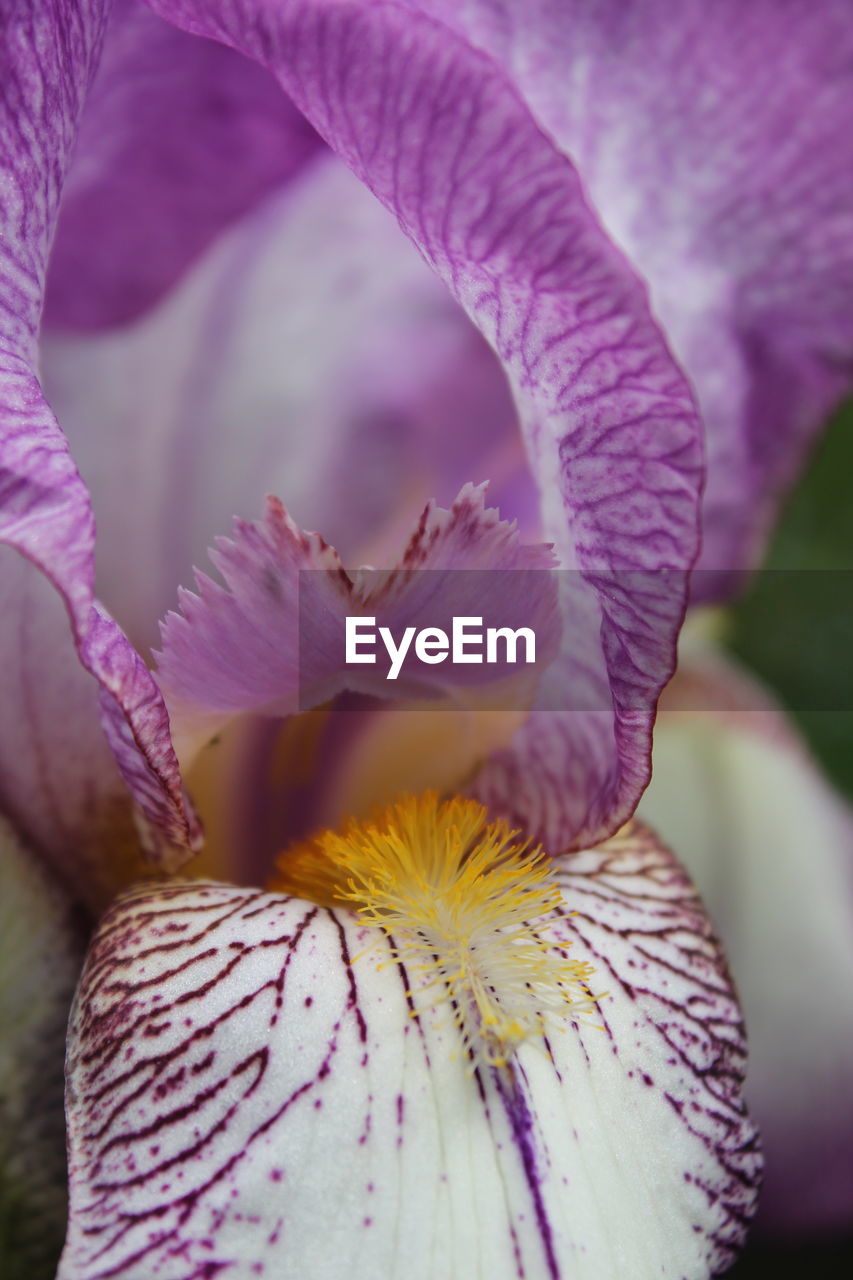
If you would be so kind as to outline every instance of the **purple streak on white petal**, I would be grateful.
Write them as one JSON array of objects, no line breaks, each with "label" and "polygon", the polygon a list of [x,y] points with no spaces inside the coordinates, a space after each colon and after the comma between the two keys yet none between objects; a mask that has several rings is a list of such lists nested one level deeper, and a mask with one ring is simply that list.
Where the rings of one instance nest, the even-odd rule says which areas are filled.
[{"label": "purple streak on white petal", "polygon": [[220,538],[210,556],[225,585],[197,574],[198,595],[185,590],[179,594],[180,613],[169,613],[163,623],[157,674],[167,700],[178,749],[185,760],[234,715],[251,710],[278,718],[326,701],[345,688],[386,698],[453,690],[454,686],[483,682],[485,667],[421,666],[415,676],[389,685],[384,666],[344,670],[344,618],[349,614],[368,614],[398,638],[407,626],[444,625],[465,609],[501,622],[507,607],[537,634],[540,654],[555,651],[559,629],[550,547],[522,544],[517,529],[485,505],[485,488],[468,485],[448,510],[428,504],[394,568],[345,572],[336,552],[317,534],[300,531],[276,498],[269,498],[263,519],[253,524],[235,520],[233,539]]},{"label": "purple streak on white petal", "polygon": [[70,1223],[60,1280],[149,1277],[161,1268],[178,1280],[228,1266],[235,1274],[393,1276],[430,1280],[439,1275],[556,1276],[596,1280],[607,1274],[704,1278],[730,1261],[752,1208],[758,1157],[738,1093],[743,1045],[739,1016],[711,930],[682,874],[647,835],[639,835],[560,869],[571,909],[555,928],[604,971],[612,993],[602,1006],[608,1030],[580,1024],[519,1048],[511,1070],[467,1072],[449,1009],[411,1015],[420,979],[389,961],[387,940],[358,926],[353,917],[280,896],[210,884],[140,887],[113,906],[93,943],[73,1013],[69,1049]]},{"label": "purple streak on white petal", "polygon": [[[617,782],[621,766],[634,779],[648,758],[650,722],[655,699],[674,664],[673,642],[682,618],[684,582],[675,577],[651,600],[630,595],[613,601],[595,571],[691,567],[696,552],[700,458],[699,426],[691,394],[649,313],[644,287],[590,213],[572,165],[543,134],[501,69],[444,26],[399,6],[339,0],[276,4],[158,0],[152,7],[186,28],[221,39],[268,63],[317,130],[389,208],[495,349],[504,365],[520,412],[536,477],[544,496],[545,536],[552,539],[565,566],[580,568],[572,607],[591,621],[580,667],[613,706],[613,716],[595,726],[604,739],[582,784],[589,794],[610,791],[614,829],[636,798]],[[626,709],[617,683],[635,675],[642,697]],[[640,613],[653,623],[639,638],[632,625]]]},{"label": "purple streak on white petal", "polygon": [[82,3],[53,10],[21,4],[4,9],[0,46],[0,108],[0,160],[6,175],[0,202],[0,540],[19,551],[44,572],[65,600],[81,662],[118,706],[105,706],[103,723],[124,776],[132,783],[145,779],[138,797],[149,821],[152,855],[163,864],[175,860],[170,845],[187,847],[198,840],[196,824],[183,795],[177,764],[170,747],[167,716],[153,681],[116,626],[100,616],[92,596],[94,525],[88,497],[33,371],[46,254],[54,225],[63,176],[103,32],[105,9],[100,3]]},{"label": "purple streak on white petal", "polygon": [[631,6],[619,0],[532,0],[521,7],[508,0],[403,0],[416,12],[427,10],[489,52],[507,71],[541,124],[578,165],[585,187],[605,226],[648,280],[653,308],[696,388],[707,431],[708,481],[705,493],[702,568],[723,572],[701,574],[696,583],[705,595],[738,588],[737,578],[725,574],[755,563],[778,504],[833,403],[850,387],[853,364],[853,107],[853,32],[847,0],[723,0],[710,6],[702,0],[651,0]]},{"label": "purple streak on white petal", "polygon": [[744,673],[719,656],[694,654],[674,679],[656,728],[653,778],[641,809],[680,850],[725,941],[744,1010],[751,1049],[746,1094],[761,1129],[766,1157],[766,1176],[758,1224],[778,1235],[848,1231],[853,1227],[853,950],[853,812],[822,775],[780,707]]},{"label": "purple streak on white petal", "polygon": [[268,73],[223,46],[188,36],[162,21],[136,0],[120,0],[113,9],[102,56],[83,115],[74,158],[69,171],[47,283],[46,322],[52,326],[93,329],[125,323],[153,305],[215,236],[275,187],[292,179],[323,147],[305,119],[288,101]]},{"label": "purple streak on white petal", "polygon": [[[603,846],[558,859],[557,881],[572,912],[570,933],[578,938],[577,958],[587,958],[596,966],[595,986],[613,995],[599,1004],[606,1044],[584,1037],[585,1046],[594,1053],[589,1072],[623,1071],[637,1086],[673,1112],[687,1136],[694,1163],[682,1166],[681,1177],[697,1194],[689,1212],[699,1213],[695,1226],[709,1275],[726,1270],[742,1242],[755,1209],[762,1165],[755,1128],[747,1115],[742,1095],[746,1054],[744,1026],[723,953],[692,883],[673,855],[644,827],[634,823]],[[635,1152],[662,1135],[647,1127],[639,1101],[638,1112],[621,1132],[621,1175],[630,1180]],[[652,1211],[678,1220],[686,1205],[670,1202],[659,1186]],[[673,1148],[650,1178],[665,1177],[672,1173]]]}]

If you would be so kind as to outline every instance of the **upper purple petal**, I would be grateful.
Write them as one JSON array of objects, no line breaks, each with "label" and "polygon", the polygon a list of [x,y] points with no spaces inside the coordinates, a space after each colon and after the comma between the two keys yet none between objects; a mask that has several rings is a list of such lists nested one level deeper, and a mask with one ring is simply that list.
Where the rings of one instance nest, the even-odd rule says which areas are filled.
[{"label": "upper purple petal", "polygon": [[[541,130],[505,75],[492,60],[434,20],[396,5],[324,0],[311,4],[202,4],[158,0],[156,10],[199,34],[213,35],[268,64],[318,131],[390,209],[499,354],[513,387],[545,505],[545,530],[566,565],[579,568],[573,607],[593,620],[597,646],[579,661],[599,689],[612,689],[612,713],[596,722],[607,776],[619,771],[615,761],[647,760],[650,719],[657,693],[673,669],[673,641],[681,621],[684,585],[677,577],[662,585],[651,609],[642,594],[620,593],[616,600],[591,576],[595,570],[689,569],[696,552],[700,458],[699,427],[691,393],[650,316],[643,287],[586,206],[574,168]],[[622,698],[621,683],[628,674],[636,681],[629,707]],[[597,771],[583,781],[591,791],[608,784]],[[634,627],[638,611],[651,619],[649,628]]]},{"label": "upper purple petal", "polygon": [[323,145],[266,71],[220,45],[190,37],[162,21],[135,0],[119,0],[111,17],[99,66],[83,114],[51,257],[46,296],[46,320],[51,326],[97,328],[128,321],[156,302],[215,235],[273,188],[296,174]]},{"label": "upper purple petal", "polygon": [[[47,575],[66,603],[81,663],[98,679],[103,691],[103,723],[122,773],[135,790],[150,824],[149,843],[163,861],[171,860],[170,846],[189,846],[199,838],[194,819],[187,806],[169,737],[167,716],[155,684],[117,626],[98,611],[92,591],[94,527],[88,496],[72,461],[60,429],[43,396],[34,369],[46,254],[54,225],[63,176],[104,27],[105,6],[92,0],[54,10],[22,4],[4,8],[0,38],[0,83],[2,87],[0,150],[4,179],[0,209],[0,540],[18,550]],[[3,618],[3,626],[14,625],[14,618]]]},{"label": "upper purple petal", "polygon": [[707,432],[708,479],[705,493],[702,568],[721,572],[699,575],[696,589],[707,596],[738,586],[726,573],[755,563],[779,501],[831,406],[851,384],[853,357],[853,30],[848,0],[698,0],[586,3],[582,0],[402,0],[417,12],[428,11],[490,53],[507,71],[540,123],[578,166],[587,191],[603,223],[649,282],[652,305],[696,389]]}]

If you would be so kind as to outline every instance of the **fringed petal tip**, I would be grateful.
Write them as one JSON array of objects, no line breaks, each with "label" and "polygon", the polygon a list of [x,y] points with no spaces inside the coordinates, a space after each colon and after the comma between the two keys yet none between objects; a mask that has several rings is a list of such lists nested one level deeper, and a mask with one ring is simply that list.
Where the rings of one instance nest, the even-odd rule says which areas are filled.
[{"label": "fringed petal tip", "polygon": [[485,504],[485,487],[468,484],[448,510],[428,503],[395,568],[346,571],[335,551],[317,534],[300,531],[277,499],[269,497],[263,518],[254,524],[236,520],[232,539],[220,538],[210,556],[224,583],[198,575],[198,593],[181,592],[179,613],[168,614],[162,626],[162,649],[158,656],[158,677],[167,699],[179,752],[184,760],[232,716],[248,710],[281,717],[306,709],[348,687],[387,699],[425,692],[441,694],[463,685],[483,682],[483,667],[410,663],[399,681],[375,653],[375,666],[353,665],[346,651],[346,617],[372,617],[375,632],[384,624],[398,643],[406,630],[450,625],[456,614],[485,614],[496,624],[534,627],[541,656],[555,652],[559,629],[551,549],[543,545],[524,545],[516,528]]}]

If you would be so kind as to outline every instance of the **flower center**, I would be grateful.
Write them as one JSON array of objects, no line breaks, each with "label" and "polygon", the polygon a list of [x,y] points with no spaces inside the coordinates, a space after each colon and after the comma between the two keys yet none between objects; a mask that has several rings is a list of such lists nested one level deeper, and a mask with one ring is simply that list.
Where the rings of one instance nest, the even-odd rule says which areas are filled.
[{"label": "flower center", "polygon": [[379,811],[370,821],[351,821],[342,833],[327,831],[283,853],[269,887],[328,906],[350,905],[365,924],[379,928],[391,939],[392,957],[418,978],[411,996],[433,1008],[449,1003],[472,1069],[479,1064],[505,1065],[517,1044],[532,1034],[543,1034],[549,1020],[565,1029],[566,1021],[593,1011],[596,999],[586,986],[593,966],[568,958],[568,940],[554,937],[554,926],[564,914],[562,893],[553,878],[551,861],[541,848],[532,849],[502,820],[489,822],[486,808],[469,798],[440,799],[434,791],[406,798]]}]

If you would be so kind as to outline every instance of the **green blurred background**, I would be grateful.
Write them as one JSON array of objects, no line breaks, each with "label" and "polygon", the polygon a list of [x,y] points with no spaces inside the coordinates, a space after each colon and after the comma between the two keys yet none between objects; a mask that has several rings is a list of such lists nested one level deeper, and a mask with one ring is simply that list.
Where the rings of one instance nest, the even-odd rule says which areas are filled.
[{"label": "green blurred background", "polygon": [[763,569],[742,601],[731,612],[728,642],[734,652],[765,679],[789,709],[831,778],[853,798],[853,577],[853,501],[850,494],[853,477],[853,406],[851,402],[837,415],[815,453],[808,471],[787,505]]}]

